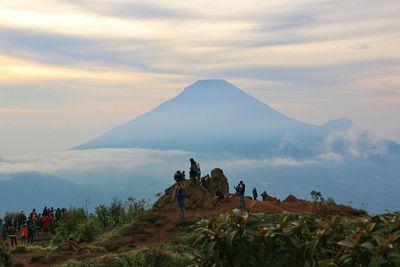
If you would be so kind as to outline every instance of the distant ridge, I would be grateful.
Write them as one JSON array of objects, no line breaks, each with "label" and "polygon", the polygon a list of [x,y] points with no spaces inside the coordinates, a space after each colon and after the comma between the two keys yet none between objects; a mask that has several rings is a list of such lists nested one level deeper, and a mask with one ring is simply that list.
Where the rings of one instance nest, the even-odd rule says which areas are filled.
[{"label": "distant ridge", "polygon": [[[154,109],[124,124],[114,128],[102,135],[78,146],[73,149],[116,148],[132,148],[173,149],[211,153],[230,153],[252,157],[267,156],[288,156],[296,158],[303,158],[312,157],[326,152],[325,140],[333,132],[346,131],[357,126],[348,118],[333,120],[321,126],[309,124],[288,117],[224,80],[213,79],[211,80],[200,80],[187,87],[177,96],[163,103]],[[346,149],[341,147],[340,152],[346,154]],[[366,134],[362,142],[369,142]],[[375,144],[370,143],[367,147],[371,149]],[[383,141],[383,145],[389,145]],[[347,137],[341,135],[342,139]]]}]

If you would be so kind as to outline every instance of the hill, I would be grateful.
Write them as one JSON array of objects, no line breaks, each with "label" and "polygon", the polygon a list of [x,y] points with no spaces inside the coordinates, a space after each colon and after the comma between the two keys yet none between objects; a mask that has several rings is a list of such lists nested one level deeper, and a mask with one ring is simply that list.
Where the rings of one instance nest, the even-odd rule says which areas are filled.
[{"label": "hill", "polygon": [[[161,255],[153,255],[158,262],[169,255],[165,248],[158,252],[157,247],[174,243],[179,246],[187,246],[186,253],[195,247],[185,241],[180,241],[190,236],[193,227],[203,219],[229,214],[239,206],[239,196],[226,194],[223,200],[218,200],[212,191],[218,186],[226,193],[229,187],[228,180],[221,169],[214,169],[211,173],[211,187],[205,188],[197,182],[187,180],[182,183],[187,194],[186,205],[186,222],[179,224],[176,201],[174,196],[175,186],[170,186],[148,212],[143,212],[138,202],[134,202],[135,217],[124,224],[109,228],[113,219],[109,218],[101,231],[94,226],[104,223],[100,215],[105,215],[104,210],[108,207],[103,205],[96,209],[96,214],[82,217],[83,213],[79,209],[68,211],[62,218],[53,241],[53,246],[47,247],[44,239],[41,243],[43,247],[22,247],[12,250],[11,261],[20,266],[56,266],[68,261],[82,261],[91,257],[95,261],[104,261],[100,257],[125,257],[130,253],[142,253],[152,247]],[[292,214],[312,214],[315,210],[315,203],[298,199],[291,195],[282,201],[269,196],[266,201],[255,201],[249,197],[245,198],[247,209],[251,214],[276,214],[273,220]],[[334,204],[331,208],[332,214],[347,216],[352,219],[358,216],[367,216],[364,212],[345,206]],[[118,203],[113,203],[109,206],[110,216],[119,210]],[[101,263],[107,266],[120,266],[109,261]],[[93,264],[88,266],[98,266],[99,262]],[[54,240],[61,240],[59,235],[63,236],[62,242]],[[129,266],[142,266],[131,263]],[[87,236],[93,236],[90,241]],[[103,213],[97,213],[102,209]]]}]

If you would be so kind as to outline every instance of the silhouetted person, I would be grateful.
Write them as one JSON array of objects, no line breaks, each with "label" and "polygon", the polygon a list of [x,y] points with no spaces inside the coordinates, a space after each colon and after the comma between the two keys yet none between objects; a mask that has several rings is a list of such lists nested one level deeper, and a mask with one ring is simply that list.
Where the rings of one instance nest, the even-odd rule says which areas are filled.
[{"label": "silhouetted person", "polygon": [[200,165],[198,162],[196,165],[196,178],[199,182],[201,177],[201,172]]},{"label": "silhouetted person", "polygon": [[190,161],[191,164],[189,174],[191,180],[196,180],[197,174],[197,163],[193,160],[195,159],[191,158]]},{"label": "silhouetted person", "polygon": [[238,185],[235,187],[233,188],[235,188],[237,193],[239,194],[240,198],[240,208],[244,208],[245,206],[245,201],[244,197],[245,193],[245,183],[244,185],[243,181],[240,181]]},{"label": "silhouetted person", "polygon": [[178,170],[177,170],[175,174],[174,175],[174,180],[178,183],[180,183],[185,180],[185,173],[184,171],[182,172]]},{"label": "silhouetted person", "polygon": [[256,188],[254,187],[252,191],[254,201],[255,200],[257,200],[258,194]]},{"label": "silhouetted person", "polygon": [[266,191],[263,191],[263,193],[261,195],[263,201],[266,201],[268,195]]},{"label": "silhouetted person", "polygon": [[11,246],[16,246],[17,244],[17,230],[15,226],[13,224],[10,228],[9,226],[7,230],[8,232],[8,237],[10,238]]},{"label": "silhouetted person", "polygon": [[27,243],[33,243],[35,232],[35,221],[32,219],[31,218],[28,222],[28,238]]}]

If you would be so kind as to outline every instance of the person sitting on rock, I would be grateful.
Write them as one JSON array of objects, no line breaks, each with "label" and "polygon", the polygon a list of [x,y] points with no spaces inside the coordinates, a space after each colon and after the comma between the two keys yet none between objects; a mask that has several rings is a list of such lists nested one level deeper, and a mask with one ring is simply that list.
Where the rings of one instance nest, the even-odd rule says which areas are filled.
[{"label": "person sitting on rock", "polygon": [[265,189],[261,195],[263,201],[267,201],[266,200],[268,196],[267,191],[266,193]]},{"label": "person sitting on rock", "polygon": [[184,171],[182,172],[178,170],[177,170],[174,176],[174,180],[178,183],[180,183],[184,181],[185,179],[185,173]]},{"label": "person sitting on rock", "polygon": [[176,196],[177,202],[179,209],[179,221],[181,224],[184,220],[185,206],[185,192],[182,186],[178,186],[176,190]]}]

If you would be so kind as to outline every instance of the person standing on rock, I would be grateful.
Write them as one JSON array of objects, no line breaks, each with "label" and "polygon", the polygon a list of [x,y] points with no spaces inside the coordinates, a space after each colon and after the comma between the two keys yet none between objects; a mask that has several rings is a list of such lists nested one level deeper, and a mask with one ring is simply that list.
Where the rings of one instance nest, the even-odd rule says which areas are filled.
[{"label": "person standing on rock", "polygon": [[244,185],[243,181],[240,181],[238,185],[235,187],[234,187],[239,194],[240,198],[240,208],[244,208],[245,206],[245,201],[244,197],[245,193],[245,183]]},{"label": "person standing on rock", "polygon": [[179,221],[180,223],[184,221],[185,205],[185,192],[182,186],[178,186],[176,190],[176,196],[177,202],[179,209]]},{"label": "person standing on rock", "polygon": [[256,200],[257,200],[258,194],[256,188],[254,187],[252,192],[253,194],[253,199]]},{"label": "person standing on rock", "polygon": [[190,160],[190,164],[191,163],[189,175],[191,180],[196,180],[197,174],[197,164],[192,157]]}]

